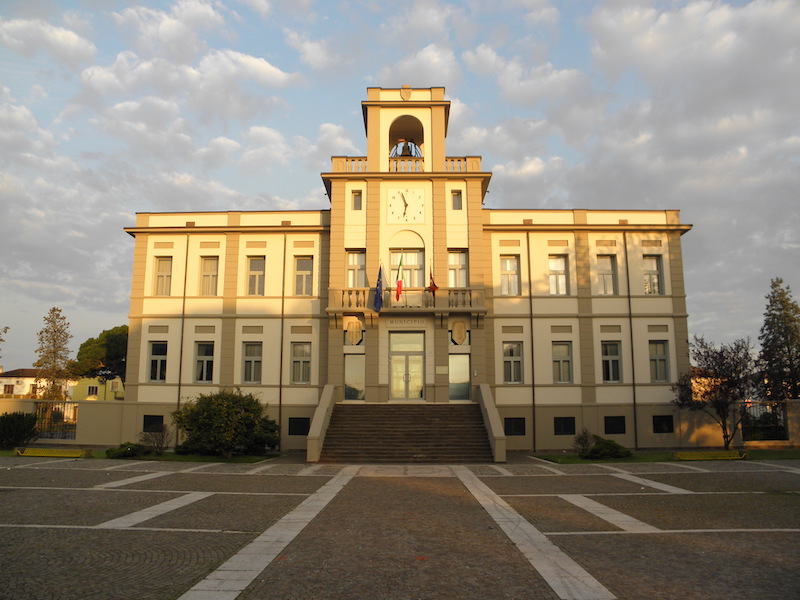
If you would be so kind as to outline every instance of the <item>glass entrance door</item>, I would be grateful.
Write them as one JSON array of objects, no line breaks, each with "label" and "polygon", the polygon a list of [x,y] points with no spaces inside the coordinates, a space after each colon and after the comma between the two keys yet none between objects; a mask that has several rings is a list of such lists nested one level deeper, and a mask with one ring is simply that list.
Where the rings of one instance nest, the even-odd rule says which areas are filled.
[{"label": "glass entrance door", "polygon": [[424,398],[424,333],[418,332],[390,332],[389,357],[390,387],[390,400],[419,400]]}]

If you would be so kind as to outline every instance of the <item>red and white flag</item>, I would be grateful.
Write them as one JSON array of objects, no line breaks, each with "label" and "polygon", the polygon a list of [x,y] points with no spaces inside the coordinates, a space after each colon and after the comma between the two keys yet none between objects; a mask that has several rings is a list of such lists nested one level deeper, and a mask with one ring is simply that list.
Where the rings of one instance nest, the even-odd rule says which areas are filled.
[{"label": "red and white flag", "polygon": [[396,301],[399,301],[402,292],[403,276],[403,259],[402,255],[401,255],[396,278]]}]

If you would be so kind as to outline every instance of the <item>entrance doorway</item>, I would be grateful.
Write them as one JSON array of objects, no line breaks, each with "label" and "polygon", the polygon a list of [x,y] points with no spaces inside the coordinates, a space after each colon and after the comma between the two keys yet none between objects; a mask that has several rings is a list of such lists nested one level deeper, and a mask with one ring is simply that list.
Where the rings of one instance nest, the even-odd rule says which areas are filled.
[{"label": "entrance doorway", "polygon": [[424,347],[425,341],[423,332],[390,332],[389,347],[389,373],[390,379],[389,400],[419,400],[424,399],[424,364],[425,356]]}]

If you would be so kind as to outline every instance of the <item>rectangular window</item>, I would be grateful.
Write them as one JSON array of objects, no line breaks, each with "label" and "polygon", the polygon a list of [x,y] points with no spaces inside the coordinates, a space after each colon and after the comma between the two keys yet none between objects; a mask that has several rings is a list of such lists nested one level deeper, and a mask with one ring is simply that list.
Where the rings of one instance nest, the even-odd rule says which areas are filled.
[{"label": "rectangular window", "polygon": [[501,295],[506,296],[516,296],[520,295],[519,255],[508,255],[500,257],[501,285]]},{"label": "rectangular window", "polygon": [[617,383],[621,382],[621,342],[617,341],[611,342],[601,342],[602,365],[603,383]]},{"label": "rectangular window", "polygon": [[402,271],[400,279],[403,281],[403,288],[426,288],[424,262],[424,252],[420,250],[392,250],[390,255],[391,261],[391,273],[390,277],[391,285],[396,281],[400,265],[401,256],[402,258]]},{"label": "rectangular window", "polygon": [[261,383],[262,361],[262,342],[247,342],[243,344],[243,357],[244,361],[243,368],[243,383]]},{"label": "rectangular window", "polygon": [[626,433],[626,429],[625,416],[606,416],[604,419],[604,433],[607,435],[620,435]]},{"label": "rectangular window", "polygon": [[300,296],[309,296],[313,295],[313,257],[309,256],[295,256],[295,295]]},{"label": "rectangular window", "polygon": [[662,267],[662,257],[659,255],[645,255],[643,259],[644,293],[648,295],[662,295],[664,292],[663,288]]},{"label": "rectangular window", "polygon": [[362,190],[353,190],[352,195],[352,210],[357,211],[362,211]]},{"label": "rectangular window", "polygon": [[452,201],[452,210],[462,210],[463,208],[462,192],[459,190],[454,190],[451,195]]},{"label": "rectangular window", "polygon": [[508,417],[504,419],[504,432],[506,436],[524,436],[526,432],[525,429],[525,417]]},{"label": "rectangular window", "polygon": [[196,345],[196,359],[195,382],[211,382],[213,379],[214,348],[214,342],[198,342]]},{"label": "rectangular window", "polygon": [[617,266],[616,255],[597,255],[598,291],[599,295],[618,295],[617,278]]},{"label": "rectangular window", "polygon": [[448,371],[449,379],[449,400],[470,400],[470,358],[469,354],[450,354],[448,359],[449,367]]},{"label": "rectangular window", "polygon": [[14,385],[12,384],[4,384],[4,395],[13,395],[14,393]]},{"label": "rectangular window", "polygon": [[163,415],[143,415],[143,425],[142,432],[159,432],[163,431],[164,423],[164,419]]},{"label": "rectangular window", "polygon": [[568,274],[567,270],[568,260],[566,255],[549,255],[549,282],[551,295],[568,295]]},{"label": "rectangular window", "polygon": [[311,342],[293,342],[291,345],[291,384],[311,384]]},{"label": "rectangular window", "polygon": [[97,396],[98,394],[98,386],[90,385],[91,386],[87,386],[87,396]]},{"label": "rectangular window", "polygon": [[669,377],[668,360],[668,341],[658,340],[649,342],[650,370],[651,378],[651,382],[667,382]]},{"label": "rectangular window", "polygon": [[464,288],[468,287],[467,250],[450,250],[448,256],[448,286],[451,288]]},{"label": "rectangular window", "polygon": [[202,275],[200,296],[217,296],[217,291],[218,273],[219,257],[213,256],[215,257],[201,257],[201,271]]},{"label": "rectangular window", "polygon": [[575,435],[575,417],[554,417],[554,435]]},{"label": "rectangular window", "polygon": [[167,356],[167,342],[163,341],[150,342],[150,370],[149,381],[166,381]]},{"label": "rectangular window", "polygon": [[346,354],[344,357],[344,400],[364,400],[365,394],[365,354]]},{"label": "rectangular window", "polygon": [[347,284],[348,288],[364,288],[368,287],[366,277],[366,254],[364,250],[359,250],[355,251],[348,251],[347,256]]},{"label": "rectangular window", "polygon": [[248,295],[253,296],[263,296],[265,287],[265,256],[250,256],[248,259]]},{"label": "rectangular window", "polygon": [[503,379],[504,383],[522,383],[522,342],[503,342]]},{"label": "rectangular window", "polygon": [[666,433],[674,433],[674,428],[673,415],[653,415],[652,419],[653,427],[653,433],[657,434]]},{"label": "rectangular window", "polygon": [[155,291],[154,292],[156,296],[169,296],[171,292],[172,257],[156,257],[156,263],[155,268],[156,272],[155,287]]},{"label": "rectangular window", "polygon": [[553,383],[572,383],[572,367],[571,342],[552,342],[553,368]]},{"label": "rectangular window", "polygon": [[289,417],[288,422],[288,435],[298,435],[302,436],[307,435],[310,429],[310,418],[306,417]]}]

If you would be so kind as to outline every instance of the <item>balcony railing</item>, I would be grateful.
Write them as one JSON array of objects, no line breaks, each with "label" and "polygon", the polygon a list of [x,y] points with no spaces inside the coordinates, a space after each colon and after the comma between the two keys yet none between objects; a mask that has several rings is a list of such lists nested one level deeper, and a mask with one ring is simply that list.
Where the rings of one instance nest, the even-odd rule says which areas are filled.
[{"label": "balcony railing", "polygon": [[[445,312],[485,312],[485,295],[483,289],[465,288],[440,288],[434,293],[428,288],[404,288],[398,299],[395,288],[384,288],[382,310],[397,311],[411,310],[418,312],[430,311]],[[354,288],[336,289],[330,288],[328,312],[354,312],[375,311],[375,288]]]},{"label": "balcony railing", "polygon": [[[370,172],[367,157],[333,156],[332,161],[332,172],[357,173]],[[444,161],[444,171],[450,173],[481,172],[481,156],[467,156],[465,157],[446,157]],[[419,173],[424,172],[424,158],[418,157],[391,157],[389,161],[388,171],[394,173]]]}]

